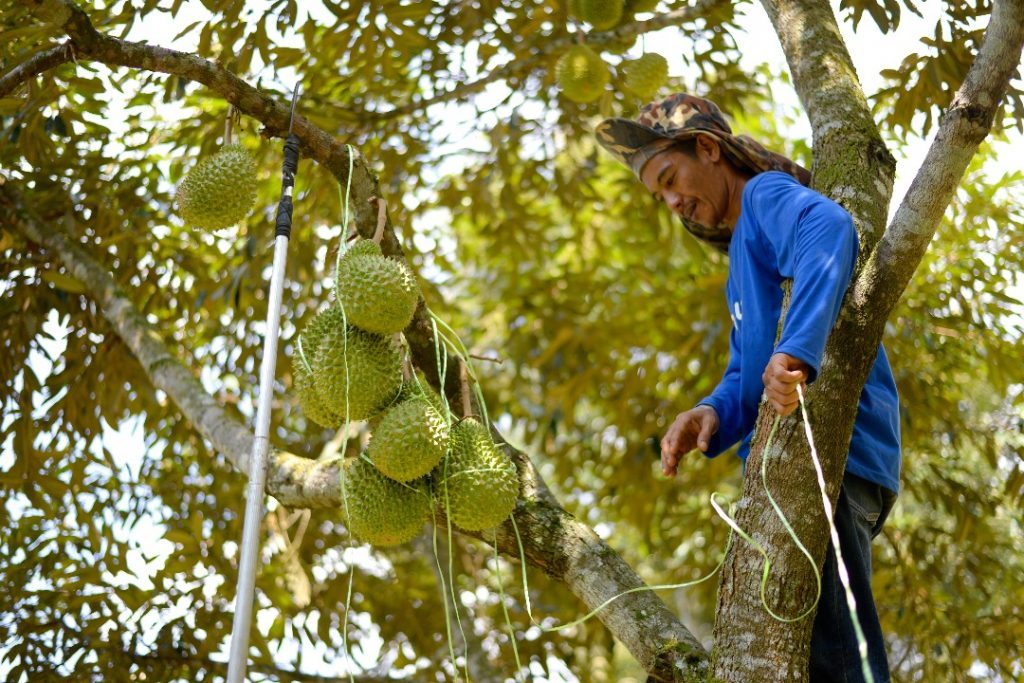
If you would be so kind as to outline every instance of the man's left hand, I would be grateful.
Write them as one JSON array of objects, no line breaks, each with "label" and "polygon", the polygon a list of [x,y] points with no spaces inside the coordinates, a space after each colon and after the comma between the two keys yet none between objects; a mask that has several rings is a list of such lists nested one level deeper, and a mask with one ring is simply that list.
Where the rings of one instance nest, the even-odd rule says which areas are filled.
[{"label": "man's left hand", "polygon": [[763,381],[765,388],[765,395],[779,415],[786,416],[793,412],[798,405],[799,399],[796,388],[798,384],[803,386],[809,375],[810,366],[802,360],[784,353],[776,353],[771,358],[763,374]]}]

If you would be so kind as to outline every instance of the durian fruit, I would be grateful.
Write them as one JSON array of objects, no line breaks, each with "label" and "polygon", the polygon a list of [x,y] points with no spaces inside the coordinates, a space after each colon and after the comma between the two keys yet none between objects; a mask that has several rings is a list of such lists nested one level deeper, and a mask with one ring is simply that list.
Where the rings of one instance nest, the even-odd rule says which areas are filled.
[{"label": "durian fruit", "polygon": [[431,499],[424,483],[401,484],[386,477],[362,458],[355,458],[345,463],[342,472],[342,510],[348,530],[359,540],[378,546],[392,546],[407,542],[417,535],[431,516]]},{"label": "durian fruit", "polygon": [[419,297],[419,291],[412,273],[403,262],[383,256],[378,245],[371,240],[360,240],[341,259],[336,276],[336,294],[350,323],[366,331],[381,334],[391,334],[402,331],[411,322]]},{"label": "durian fruit", "polygon": [[312,365],[314,385],[326,410],[345,416],[347,411],[348,420],[362,420],[370,418],[384,409],[396,398],[402,383],[400,352],[391,338],[366,332],[350,325],[346,328],[342,323],[340,311],[332,307],[330,316],[315,351]]},{"label": "durian fruit", "polygon": [[579,0],[581,18],[590,24],[595,30],[602,31],[614,28],[620,21],[623,15],[624,5],[624,0]]},{"label": "durian fruit", "polygon": [[575,102],[584,103],[592,102],[602,95],[610,79],[610,73],[607,66],[598,54],[585,45],[574,45],[559,59],[556,69],[556,75],[559,86],[567,98]]},{"label": "durian fruit", "polygon": [[301,358],[295,357],[293,361],[293,389],[298,397],[300,407],[306,417],[320,425],[328,428],[337,429],[343,422],[343,416],[327,409],[316,389],[311,370],[307,367]]},{"label": "durian fruit", "polygon": [[184,177],[177,188],[176,201],[181,216],[186,223],[208,230],[218,230],[235,225],[247,216],[256,201],[256,164],[250,153],[240,143],[225,146],[214,155],[198,162]]},{"label": "durian fruit", "polygon": [[519,487],[515,466],[495,445],[485,427],[474,418],[466,418],[452,428],[450,452],[436,470],[434,495],[438,503],[454,524],[468,531],[475,531],[493,528],[505,520],[515,508]]},{"label": "durian fruit", "polygon": [[570,17],[582,20],[583,16],[581,4],[581,0],[568,0],[567,10]]},{"label": "durian fruit", "polygon": [[668,61],[658,53],[646,53],[639,58],[625,62],[622,66],[624,87],[642,100],[650,100],[666,82],[668,78]]},{"label": "durian fruit", "polygon": [[425,398],[428,402],[440,415],[444,416],[448,409],[438,392],[428,383],[422,370],[416,369],[415,372],[416,377],[405,381],[398,399],[400,401],[404,401],[416,397]]},{"label": "durian fruit", "polygon": [[319,312],[305,327],[299,335],[296,351],[292,359],[293,377],[293,390],[298,397],[299,405],[306,417],[325,427],[338,428],[344,420],[343,415],[326,407],[315,384],[313,369],[317,349],[325,333],[333,326],[340,326],[342,322],[340,310],[330,307]]},{"label": "durian fruit", "polygon": [[366,239],[359,239],[350,247],[344,253],[342,257],[343,261],[348,258],[357,256],[372,255],[382,256],[382,251],[379,245],[374,240]]},{"label": "durian fruit", "polygon": [[328,331],[344,324],[342,313],[339,309],[333,306],[329,306],[316,314],[309,322],[300,334],[300,348],[299,352],[312,369],[315,363],[316,355],[321,342]]},{"label": "durian fruit", "polygon": [[367,456],[383,475],[400,482],[408,482],[426,475],[439,463],[447,451],[449,443],[449,426],[443,416],[424,398],[417,397],[402,402],[388,409],[374,430],[367,449]]}]

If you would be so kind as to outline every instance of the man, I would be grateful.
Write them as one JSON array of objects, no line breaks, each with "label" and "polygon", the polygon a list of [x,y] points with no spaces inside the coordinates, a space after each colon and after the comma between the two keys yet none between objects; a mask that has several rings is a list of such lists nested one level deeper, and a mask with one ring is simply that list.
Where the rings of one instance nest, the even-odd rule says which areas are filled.
[{"label": "man", "polygon": [[[762,394],[781,416],[798,408],[797,384],[813,382],[820,368],[826,340],[834,325],[854,268],[859,241],[849,214],[837,204],[808,188],[810,173],[783,156],[770,152],[748,136],[734,136],[716,104],[689,94],[677,94],[645,106],[636,120],[607,119],[595,130],[600,143],[635,173],[656,200],[665,202],[693,236],[728,254],[730,264],[725,296],[733,322],[730,338],[730,358],[724,377],[711,395],[677,417],[661,442],[663,474],[674,477],[681,457],[695,448],[712,458],[741,440],[738,455],[746,459]],[[870,586],[871,566],[870,541],[879,532],[898,491],[900,460],[898,404],[894,379],[881,346],[861,396],[835,520],[857,605],[858,617],[868,643],[868,661],[876,682],[890,680],[883,639]],[[812,682],[863,680],[857,643],[831,546],[823,570],[822,593],[812,634],[810,672]],[[790,306],[777,345],[776,340],[785,280],[793,281]]]}]

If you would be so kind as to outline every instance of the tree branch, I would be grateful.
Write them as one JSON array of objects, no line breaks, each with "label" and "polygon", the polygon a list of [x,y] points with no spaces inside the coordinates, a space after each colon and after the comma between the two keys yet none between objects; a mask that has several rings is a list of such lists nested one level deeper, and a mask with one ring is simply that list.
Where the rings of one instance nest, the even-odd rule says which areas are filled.
[{"label": "tree branch", "polygon": [[37,53],[23,62],[16,65],[0,76],[0,97],[5,97],[25,82],[45,72],[70,61],[74,59],[73,49],[70,42]]},{"label": "tree branch", "polygon": [[922,165],[881,240],[860,287],[854,292],[858,300],[884,306],[887,311],[894,306],[916,270],[971,160],[991,130],[996,112],[1020,61],[1024,37],[1024,0],[1002,0],[995,3],[980,51],[940,123],[939,129]]},{"label": "tree branch", "polygon": [[895,170],[895,161],[882,140],[857,77],[856,71],[831,8],[826,0],[762,0],[786,55],[796,90],[807,113],[813,130],[813,182],[816,189],[844,205],[856,221],[861,243],[861,264],[867,258],[884,229]]}]

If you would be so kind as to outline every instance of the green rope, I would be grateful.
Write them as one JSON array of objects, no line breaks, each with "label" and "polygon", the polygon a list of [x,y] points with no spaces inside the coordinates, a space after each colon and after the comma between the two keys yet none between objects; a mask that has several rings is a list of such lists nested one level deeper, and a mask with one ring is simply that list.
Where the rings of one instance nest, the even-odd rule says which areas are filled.
[{"label": "green rope", "polygon": [[499,591],[499,596],[504,617],[509,634],[515,662],[517,675],[521,673],[522,666],[516,640],[516,636],[514,628],[512,624],[506,603],[504,588],[501,576],[500,559],[497,540],[495,537],[494,548],[495,573]]},{"label": "green rope", "polygon": [[[771,562],[763,546],[741,528],[735,521],[731,513],[724,510],[717,499],[720,494],[716,492],[710,495],[710,505],[731,529],[722,559],[708,575],[695,580],[682,583],[638,587],[624,591],[608,599],[582,617],[571,622],[553,627],[544,627],[533,615],[528,584],[524,546],[514,515],[510,517],[518,548],[526,610],[531,622],[545,632],[561,631],[581,624],[592,618],[614,601],[628,594],[647,591],[675,590],[694,586],[708,580],[720,571],[728,555],[734,534],[746,541],[764,558],[759,594],[762,604],[770,616],[780,622],[789,623],[806,618],[816,607],[821,595],[821,575],[813,558],[801,541],[767,487],[766,468],[767,455],[781,419],[776,416],[766,442],[761,466],[762,484],[772,506],[787,532],[810,563],[816,580],[816,595],[810,606],[798,616],[789,618],[778,615],[768,605],[766,597],[766,585],[770,574]],[[845,589],[847,602],[857,638],[862,670],[866,683],[875,683],[868,664],[866,643],[856,611],[856,603],[850,586],[847,568],[842,558],[839,542],[820,464],[814,442],[802,390],[797,389],[805,430],[817,476],[839,569],[839,575]]]},{"label": "green rope", "polygon": [[782,417],[776,415],[761,458],[761,470],[762,486],[773,509],[791,538],[810,564],[816,581],[816,591],[815,596],[808,608],[796,617],[785,618],[775,613],[768,604],[766,594],[767,580],[771,565],[766,554],[762,552],[764,559],[764,569],[760,589],[760,598],[766,611],[776,620],[785,623],[792,623],[803,619],[810,615],[816,607],[820,599],[821,593],[821,576],[813,557],[803,544],[768,488],[766,470],[770,447]]},{"label": "green rope", "polygon": [[[351,145],[346,144],[346,149],[348,154],[349,166],[345,192],[342,202],[343,210],[342,225],[338,258],[335,265],[335,298],[342,316],[343,330],[343,350],[345,383],[346,387],[343,432],[347,440],[350,425],[349,396],[349,370],[347,354],[347,316],[337,293],[337,282],[341,256],[345,249],[349,218],[349,204],[352,174],[354,165],[354,153]],[[343,649],[346,662],[350,661],[347,632],[355,572],[350,564],[347,584],[345,608],[342,627]],[[343,450],[340,474],[340,479],[344,511],[346,522],[350,521]],[[355,681],[351,666],[345,666],[350,683]]]},{"label": "green rope", "polygon": [[299,354],[300,359],[307,372],[312,376],[312,368],[310,363],[305,353],[303,344],[301,334],[297,338],[297,350]]},{"label": "green rope", "polygon": [[[553,627],[545,627],[533,616],[527,579],[525,553],[520,534],[514,516],[510,516],[519,551],[523,585],[527,613],[532,623],[543,632],[557,632],[577,626],[596,616],[599,612],[616,600],[627,595],[638,592],[651,591],[673,590],[695,586],[708,580],[715,576],[724,564],[731,544],[732,534],[728,538],[726,548],[717,566],[709,573],[701,578],[686,582],[674,584],[664,584],[652,586],[641,586],[626,590],[609,598],[582,617],[571,622]],[[713,500],[712,505],[716,505]]]},{"label": "green rope", "polygon": [[[454,650],[452,633],[451,628],[451,620],[448,599],[448,590],[446,583],[438,549],[437,540],[436,511],[435,507],[431,505],[432,523],[432,544],[434,557],[438,570],[438,577],[441,584],[441,594],[445,617],[445,622],[447,642],[448,647],[453,666],[457,669],[457,658]],[[451,552],[449,545],[449,553]]]},{"label": "green rope", "polygon": [[[456,616],[456,621],[465,646],[464,665],[464,672],[467,682],[471,680],[468,672],[469,646],[461,620],[455,584],[453,557],[453,530],[450,517],[446,515],[448,551],[449,589],[452,601],[452,606]],[[439,380],[440,394],[445,407],[446,420],[451,430],[451,412],[444,390],[447,372],[447,353],[441,353],[440,339],[436,322],[437,318],[431,314],[431,319],[434,343],[435,357],[437,363]],[[444,458],[443,478],[445,505],[445,510],[449,509],[449,493],[447,485],[449,458]],[[457,662],[453,657],[453,666],[457,668]]]},{"label": "green rope", "polygon": [[862,672],[866,683],[876,683],[869,666],[867,654],[867,645],[857,613],[855,597],[850,586],[848,569],[843,559],[837,530],[834,523],[831,503],[828,498],[823,472],[816,450],[811,429],[809,416],[805,405],[802,388],[797,384],[797,389],[806,436],[808,441],[826,516],[828,520],[833,549],[836,555],[838,573],[845,593],[847,603],[858,644],[858,650],[861,661]]}]

